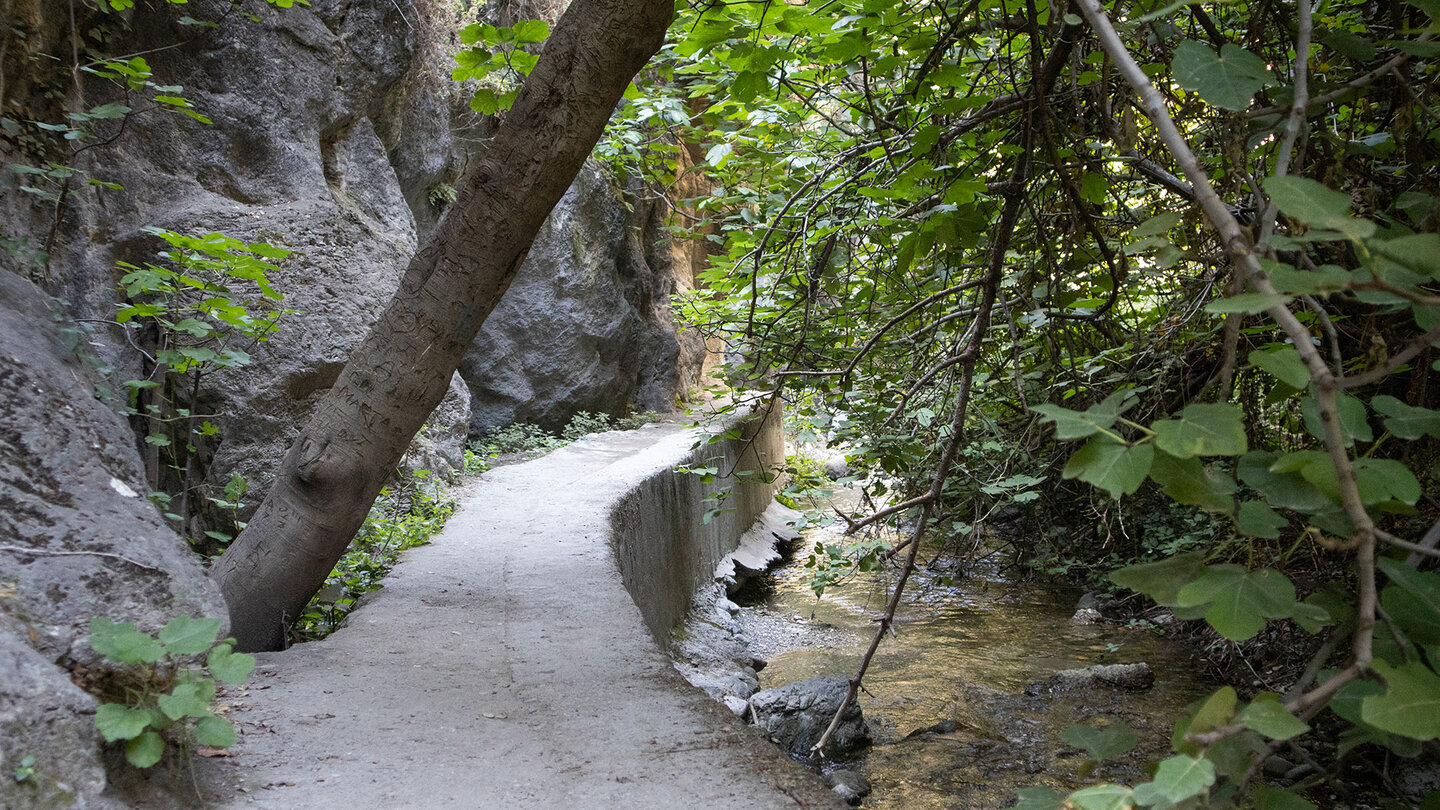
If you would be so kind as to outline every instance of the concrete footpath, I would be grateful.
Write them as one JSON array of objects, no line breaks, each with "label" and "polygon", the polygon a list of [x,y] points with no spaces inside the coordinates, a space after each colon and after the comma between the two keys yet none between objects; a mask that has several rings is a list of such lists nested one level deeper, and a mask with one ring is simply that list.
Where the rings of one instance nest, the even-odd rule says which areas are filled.
[{"label": "concrete footpath", "polygon": [[610,511],[619,498],[648,476],[677,462],[694,441],[691,433],[674,425],[653,425],[638,431],[593,437],[531,462],[494,469],[459,490],[460,508],[433,544],[408,552],[380,589],[329,639],[262,656],[251,685],[228,698],[242,737],[232,757],[202,760],[203,782],[233,785],[233,793],[209,806],[365,810],[369,808],[780,808],[842,806],[823,784],[682,680],[654,640],[621,580],[610,543]]}]

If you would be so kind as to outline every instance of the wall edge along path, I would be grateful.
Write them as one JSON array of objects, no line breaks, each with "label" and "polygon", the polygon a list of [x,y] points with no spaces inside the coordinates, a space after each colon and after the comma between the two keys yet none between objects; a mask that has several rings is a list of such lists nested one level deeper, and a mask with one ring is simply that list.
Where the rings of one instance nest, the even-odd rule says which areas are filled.
[{"label": "wall edge along path", "polygon": [[[708,427],[724,437],[691,449],[672,464],[650,474],[621,496],[610,512],[611,542],[624,585],[641,612],[647,626],[664,648],[672,631],[685,619],[695,591],[712,580],[719,560],[737,548],[741,538],[773,501],[786,453],[780,431],[782,415],[778,398],[770,398],[766,403]],[[677,470],[681,467],[718,469],[721,473],[706,481],[706,476]],[[717,506],[722,510],[706,521],[706,512]]]}]

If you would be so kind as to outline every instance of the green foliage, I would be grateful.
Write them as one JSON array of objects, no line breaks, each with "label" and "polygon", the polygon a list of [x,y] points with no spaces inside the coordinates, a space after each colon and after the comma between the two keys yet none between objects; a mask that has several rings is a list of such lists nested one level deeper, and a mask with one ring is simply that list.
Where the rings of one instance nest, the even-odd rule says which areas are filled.
[{"label": "green foliage", "polygon": [[427,544],[443,527],[457,504],[445,494],[440,478],[429,471],[418,471],[401,485],[383,488],[359,531],[318,592],[290,630],[292,643],[323,638],[338,629],[363,595],[377,589],[405,550]]},{"label": "green foliage", "polygon": [[1191,40],[1185,40],[1176,45],[1172,67],[1176,82],[1186,89],[1196,92],[1209,103],[1231,110],[1243,110],[1249,106],[1255,93],[1271,82],[1271,76],[1263,60],[1241,47],[1227,43],[1220,48],[1219,53],[1207,45]]},{"label": "green foliage", "polygon": [[461,41],[466,47],[455,55],[457,66],[452,72],[452,80],[459,82],[474,80],[479,84],[471,99],[472,110],[489,115],[510,109],[518,96],[519,86],[534,67],[538,59],[534,46],[544,42],[549,37],[549,23],[543,20],[522,20],[509,27],[499,27],[484,23],[475,23],[462,28],[459,33]]},{"label": "green foliage", "polygon": [[427,191],[427,200],[432,207],[440,208],[447,204],[455,202],[458,198],[458,190],[453,186],[447,183],[438,183]]},{"label": "green foliage", "polygon": [[34,755],[24,755],[14,769],[12,774],[13,780],[17,783],[22,783],[36,779],[36,759]]},{"label": "green foliage", "polygon": [[784,487],[775,495],[776,499],[786,506],[800,511],[805,514],[804,522],[795,528],[800,529],[819,522],[823,517],[827,517],[828,509],[819,508],[833,491],[831,479],[827,473],[823,462],[805,456],[792,454],[786,456],[784,471]]},{"label": "green foliage", "polygon": [[[143,424],[151,457],[152,487],[164,513],[189,537],[192,519],[204,507],[229,516],[232,525],[249,484],[235,474],[218,493],[201,483],[209,448],[218,443],[220,430],[199,407],[202,381],[209,375],[250,364],[255,346],[273,336],[282,318],[295,313],[278,305],[284,297],[270,284],[269,275],[290,252],[263,242],[245,242],[217,233],[195,236],[151,228],[169,247],[159,253],[159,261],[142,264],[118,262],[124,299],[117,307],[116,323],[129,332],[131,346],[151,345],[145,353],[147,377],[124,382],[130,393],[128,413]],[[234,532],[215,527],[190,541],[209,549],[229,541]]]},{"label": "green foliage", "polygon": [[515,423],[510,425],[494,429],[485,433],[480,440],[480,444],[490,456],[518,453],[547,452],[567,444],[564,440],[553,435],[536,425],[525,423]]},{"label": "green foliage", "polygon": [[492,429],[483,434],[475,445],[476,452],[494,456],[514,454],[545,453],[583,438],[589,434],[614,430],[633,430],[658,420],[659,416],[653,412],[645,412],[622,417],[617,417],[606,414],[581,411],[575,414],[557,436],[536,425],[525,423],[517,423]]},{"label": "green foliage", "polygon": [[[95,726],[107,742],[124,742],[125,758],[136,768],[150,768],[159,762],[170,744],[186,752],[195,744],[222,749],[238,741],[232,722],[212,710],[216,695],[216,682],[241,685],[254,669],[254,657],[233,651],[234,639],[219,640],[220,619],[175,617],[155,635],[137,630],[133,622],[117,623],[99,616],[91,620],[88,644],[115,668],[102,687],[102,697],[111,698],[96,709]],[[207,655],[203,666],[191,663],[198,655]]]},{"label": "green foliage", "polygon": [[[964,391],[963,434],[928,537],[949,544],[997,510],[1054,517],[1015,542],[1031,570],[1093,580],[1103,568],[1119,569],[1113,579],[1213,628],[1229,651],[1291,621],[1343,650],[1374,650],[1375,666],[1326,671],[1316,686],[1336,672],[1369,691],[1344,695],[1348,744],[1414,751],[1420,740],[1375,706],[1409,705],[1409,684],[1435,672],[1431,586],[1417,566],[1385,552],[1407,553],[1435,519],[1440,429],[1430,331],[1440,324],[1440,188],[1436,184],[1438,50],[1417,36],[1435,26],[1433,3],[1389,11],[1357,0],[1312,6],[1314,42],[1301,55],[1312,100],[1289,133],[1286,114],[1297,85],[1297,7],[1262,16],[1246,5],[1136,1],[1103,5],[1195,159],[1159,138],[1076,8],[994,1],[887,4],[841,0],[821,5],[722,4],[684,10],[643,91],[625,105],[596,152],[620,174],[687,191],[671,232],[704,241],[712,259],[698,292],[678,300],[688,324],[728,345],[724,382],[780,392],[826,440],[842,443],[869,496],[894,502],[928,492]],[[1269,737],[1305,741],[1331,726],[1302,729],[1295,704],[1256,700],[1242,707],[1234,693],[1187,733],[1148,783],[1092,786],[1068,796],[1069,807],[1196,806],[1249,800],[1251,785],[1239,784]],[[807,558],[817,590],[894,547],[893,537],[853,548],[820,543]],[[1244,238],[1221,242],[1193,204],[1202,177],[1243,224]],[[1408,74],[1392,82],[1375,71],[1401,54]],[[1272,791],[1256,795],[1280,808],[1306,800]],[[1057,71],[1050,87],[1035,72],[1046,63]],[[1363,719],[1365,700],[1388,728]],[[1260,271],[1241,261],[1253,249]]]},{"label": "green foliage", "polygon": [[1098,762],[1116,758],[1130,751],[1138,741],[1136,734],[1121,723],[1104,728],[1099,728],[1083,725],[1073,725],[1066,728],[1060,735],[1061,740],[1085,751],[1091,760]]}]

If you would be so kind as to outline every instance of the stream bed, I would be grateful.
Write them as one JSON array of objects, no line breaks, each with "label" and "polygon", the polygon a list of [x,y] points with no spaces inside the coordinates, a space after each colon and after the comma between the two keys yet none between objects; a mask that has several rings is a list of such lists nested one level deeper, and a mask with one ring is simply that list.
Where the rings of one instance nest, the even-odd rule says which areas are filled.
[{"label": "stream bed", "polygon": [[[1168,755],[1173,719],[1184,706],[1214,689],[1198,677],[1190,653],[1147,630],[1072,622],[1080,592],[1012,581],[997,566],[979,563],[960,575],[939,565],[916,570],[895,617],[896,634],[882,642],[866,677],[859,700],[875,743],[859,762],[842,765],[860,771],[873,787],[863,806],[876,809],[997,808],[1012,805],[1018,788],[1045,785],[1066,791],[1082,785],[1086,754],[1061,742],[1059,734],[1073,723],[1104,727],[1124,722],[1140,739],[1136,749],[1120,760],[1102,764],[1090,778],[1106,781],[1144,781],[1144,764]],[[818,600],[810,589],[805,560],[817,539],[833,541],[838,533],[834,528],[810,528],[793,559],[774,572],[764,600],[741,609],[737,618],[754,654],[769,663],[758,673],[762,690],[820,675],[852,676],[885,608],[895,571],[865,574],[830,588]],[[1147,662],[1156,676],[1153,688],[1133,693],[1108,686],[1056,691],[1041,684],[1057,671],[1094,665]]]}]

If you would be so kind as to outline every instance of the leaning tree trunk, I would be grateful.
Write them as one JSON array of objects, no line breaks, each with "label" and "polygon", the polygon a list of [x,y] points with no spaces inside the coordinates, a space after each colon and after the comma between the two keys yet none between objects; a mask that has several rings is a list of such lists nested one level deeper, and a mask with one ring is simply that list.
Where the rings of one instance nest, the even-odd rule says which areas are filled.
[{"label": "leaning tree trunk", "polygon": [[673,12],[673,0],[576,0],[560,19],[513,109],[502,117],[497,134],[435,235],[413,258],[396,293],[282,461],[276,480],[252,520],[216,565],[214,572],[229,606],[233,631],[241,650],[279,649],[288,630],[349,544],[416,432],[441,400],[465,350],[508,287],[542,223],[565,192],[596,143],[629,81],[661,45]]}]

